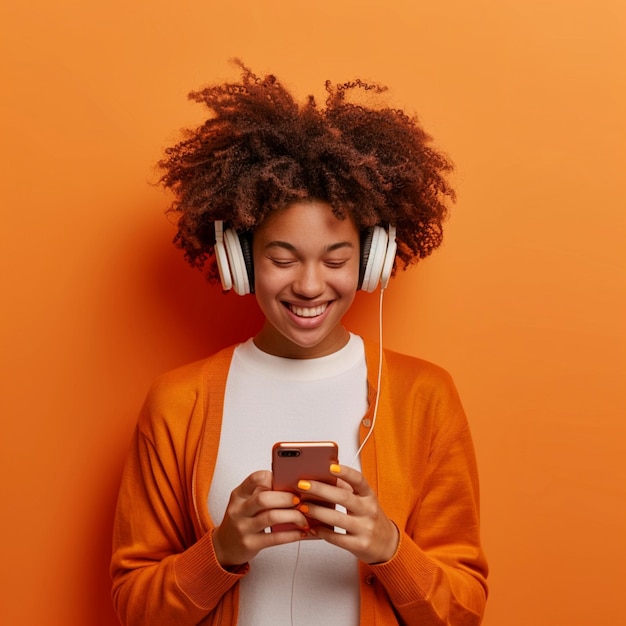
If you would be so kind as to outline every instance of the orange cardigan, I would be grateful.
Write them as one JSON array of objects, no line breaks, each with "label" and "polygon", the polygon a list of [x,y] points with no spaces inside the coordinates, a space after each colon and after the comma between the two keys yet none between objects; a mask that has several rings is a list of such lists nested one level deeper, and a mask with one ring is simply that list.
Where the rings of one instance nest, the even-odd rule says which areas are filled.
[{"label": "orange cardigan", "polygon": [[[360,624],[365,625],[471,626],[480,624],[486,599],[487,564],[479,540],[478,481],[473,447],[465,415],[451,379],[445,371],[425,361],[385,350],[376,430],[362,451],[362,471],[377,494],[382,508],[401,530],[400,548],[389,562],[372,566],[360,563]],[[251,566],[247,564],[235,573],[224,570],[215,558],[211,531],[215,525],[208,512],[207,500],[218,448],[225,387],[234,346],[203,360],[172,371],[156,380],[142,409],[122,479],[115,520],[111,568],[114,604],[124,626],[236,625],[239,581]],[[370,407],[360,426],[361,440],[367,435],[376,394],[378,347],[366,343]]]}]

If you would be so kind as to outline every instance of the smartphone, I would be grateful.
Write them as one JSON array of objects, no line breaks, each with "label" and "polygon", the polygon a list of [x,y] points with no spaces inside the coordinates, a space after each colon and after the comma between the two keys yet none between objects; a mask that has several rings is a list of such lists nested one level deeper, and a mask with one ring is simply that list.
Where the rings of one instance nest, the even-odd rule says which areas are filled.
[{"label": "smartphone", "polygon": [[[334,485],[337,483],[337,479],[330,471],[330,464],[338,464],[338,447],[336,443],[331,441],[312,441],[310,442],[279,442],[273,445],[272,455],[273,489],[279,491],[287,491],[299,495],[303,502],[311,501],[324,506],[333,507],[334,505],[318,500],[297,489],[297,482],[302,479],[319,481]],[[296,528],[294,524],[279,524],[271,528],[273,532],[288,530]],[[311,528],[323,525],[319,521],[307,518]]]}]

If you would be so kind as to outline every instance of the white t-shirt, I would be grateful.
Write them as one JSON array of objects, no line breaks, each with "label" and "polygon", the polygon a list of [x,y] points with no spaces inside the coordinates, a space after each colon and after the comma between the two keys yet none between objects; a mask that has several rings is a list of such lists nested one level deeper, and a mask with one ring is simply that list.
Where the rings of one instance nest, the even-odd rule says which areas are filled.
[{"label": "white t-shirt", "polygon": [[[271,448],[276,441],[330,440],[338,442],[340,462],[361,469],[357,458],[359,423],[367,409],[367,374],[363,342],[360,337],[352,334],[346,346],[336,353],[316,359],[286,359],[261,352],[250,339],[235,349],[227,380],[220,442],[214,475],[208,499],[209,512],[216,525],[221,522],[232,490],[254,471],[271,468]],[[263,550],[251,562],[250,572],[241,580],[239,626],[291,625],[293,601],[293,625],[300,626],[326,624],[357,625],[359,621],[359,596],[357,559],[348,552],[320,540],[307,540]]]}]

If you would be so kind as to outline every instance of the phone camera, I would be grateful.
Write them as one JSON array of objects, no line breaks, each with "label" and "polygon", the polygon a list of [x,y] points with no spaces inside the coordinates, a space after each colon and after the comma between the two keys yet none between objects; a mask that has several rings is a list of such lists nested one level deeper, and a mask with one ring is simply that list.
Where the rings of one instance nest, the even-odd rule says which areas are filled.
[{"label": "phone camera", "polygon": [[297,449],[284,449],[278,451],[278,456],[281,457],[286,457],[290,458],[299,457],[301,453],[301,451]]}]

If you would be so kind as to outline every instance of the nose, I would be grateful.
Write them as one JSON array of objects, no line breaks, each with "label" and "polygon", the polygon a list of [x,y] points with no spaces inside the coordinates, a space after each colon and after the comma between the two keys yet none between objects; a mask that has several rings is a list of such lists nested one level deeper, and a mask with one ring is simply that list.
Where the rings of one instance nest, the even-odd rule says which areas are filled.
[{"label": "nose", "polygon": [[299,271],[292,284],[292,289],[298,296],[309,299],[313,299],[323,293],[325,285],[323,266],[322,268],[316,263],[305,263],[300,267]]}]

